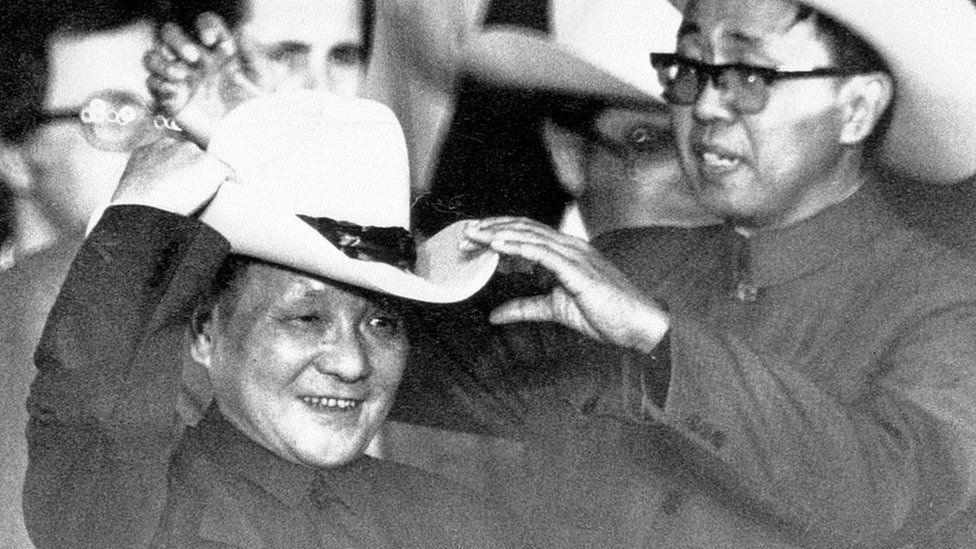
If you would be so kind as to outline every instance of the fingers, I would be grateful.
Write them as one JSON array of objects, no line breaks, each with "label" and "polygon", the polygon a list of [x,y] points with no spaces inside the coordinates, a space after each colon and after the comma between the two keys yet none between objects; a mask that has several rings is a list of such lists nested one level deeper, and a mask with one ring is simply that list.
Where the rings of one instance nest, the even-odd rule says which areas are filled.
[{"label": "fingers", "polygon": [[488,318],[492,324],[504,324],[522,322],[536,322],[557,321],[553,313],[549,295],[543,295],[517,299],[504,303],[493,310]]},{"label": "fingers", "polygon": [[468,240],[461,245],[462,250],[473,249],[480,247],[496,247],[505,243],[519,242],[543,247],[574,261],[581,261],[586,257],[595,253],[586,241],[557,231],[541,223],[523,218],[490,218],[485,220],[469,222],[464,233]]},{"label": "fingers", "polygon": [[162,45],[169,49],[177,58],[177,60],[190,64],[194,64],[200,62],[204,54],[202,47],[194,40],[190,37],[177,25],[173,23],[164,23],[160,29],[159,34],[159,39]]},{"label": "fingers", "polygon": [[206,12],[198,17],[197,22],[197,32],[203,46],[216,51],[226,57],[234,56],[237,52],[237,47],[233,35],[226,25],[222,18],[211,12]]},{"label": "fingers", "polygon": [[470,241],[483,245],[487,245],[493,240],[516,240],[529,239],[536,242],[545,242],[555,247],[559,247],[565,250],[573,250],[577,253],[588,253],[591,248],[588,242],[577,237],[560,232],[540,222],[523,217],[493,217],[469,222],[464,234]]},{"label": "fingers", "polygon": [[166,81],[182,81],[188,78],[191,70],[188,64],[177,59],[170,49],[162,46],[156,46],[145,53],[143,57],[143,65],[150,74],[150,75]]}]

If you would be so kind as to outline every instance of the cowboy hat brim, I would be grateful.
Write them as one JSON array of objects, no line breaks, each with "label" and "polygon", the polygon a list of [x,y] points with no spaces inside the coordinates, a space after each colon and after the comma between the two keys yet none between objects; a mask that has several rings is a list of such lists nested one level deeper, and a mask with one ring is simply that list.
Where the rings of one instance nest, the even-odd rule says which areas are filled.
[{"label": "cowboy hat brim", "polygon": [[486,251],[472,254],[461,251],[459,247],[465,224],[461,221],[448,226],[420,245],[417,250],[416,274],[406,272],[386,263],[354,259],[347,256],[311,226],[292,213],[277,210],[258,195],[235,183],[224,183],[200,215],[200,220],[217,230],[230,243],[232,252],[292,268],[317,276],[416,301],[432,303],[449,303],[464,300],[479,290],[492,276],[498,261],[497,253]]},{"label": "cowboy hat brim", "polygon": [[464,71],[482,81],[505,87],[524,89],[535,89],[563,95],[597,99],[609,103],[640,107],[661,105],[661,101],[654,93],[625,81],[612,73],[582,59],[573,51],[549,40],[546,34],[534,30],[516,27],[507,28],[495,27],[469,40],[464,52],[463,63]]},{"label": "cowboy hat brim", "polygon": [[681,15],[667,0],[561,0],[552,2],[549,34],[515,26],[492,26],[466,37],[462,50],[461,69],[479,79],[504,86],[540,90],[601,100],[607,103],[641,107],[661,104],[661,86],[649,60],[650,51],[672,51]]}]

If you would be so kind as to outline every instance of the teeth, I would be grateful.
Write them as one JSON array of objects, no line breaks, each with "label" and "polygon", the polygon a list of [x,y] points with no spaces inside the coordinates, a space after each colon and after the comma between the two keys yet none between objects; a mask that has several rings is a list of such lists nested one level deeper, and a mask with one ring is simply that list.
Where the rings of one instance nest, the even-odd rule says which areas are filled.
[{"label": "teeth", "polygon": [[725,156],[710,152],[706,152],[702,154],[703,161],[707,164],[722,167],[731,167],[738,164],[739,160],[734,158]]},{"label": "teeth", "polygon": [[304,396],[300,398],[305,402],[313,406],[323,408],[337,408],[343,410],[348,410],[356,407],[359,405],[359,401],[334,398]]}]

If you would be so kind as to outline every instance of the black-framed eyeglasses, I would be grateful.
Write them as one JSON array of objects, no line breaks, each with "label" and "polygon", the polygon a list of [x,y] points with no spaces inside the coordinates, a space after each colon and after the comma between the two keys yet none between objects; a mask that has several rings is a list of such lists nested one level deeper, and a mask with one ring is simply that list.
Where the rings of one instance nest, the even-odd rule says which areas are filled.
[{"label": "black-framed eyeglasses", "polygon": [[701,62],[673,53],[651,53],[650,60],[664,89],[664,99],[672,104],[685,106],[694,104],[710,81],[727,95],[730,106],[738,112],[744,114],[756,114],[765,108],[769,95],[769,88],[778,81],[786,79],[851,76],[870,71],[862,68],[825,67],[802,71],[781,71],[771,68],[738,63],[717,65]]}]

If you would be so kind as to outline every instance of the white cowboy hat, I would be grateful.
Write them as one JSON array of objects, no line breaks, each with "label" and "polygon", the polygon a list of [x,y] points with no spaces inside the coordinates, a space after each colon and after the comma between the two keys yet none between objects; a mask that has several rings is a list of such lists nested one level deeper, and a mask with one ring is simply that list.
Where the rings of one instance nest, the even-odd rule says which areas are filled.
[{"label": "white cowboy hat", "polygon": [[[409,234],[410,187],[406,144],[399,124],[390,109],[374,101],[306,91],[277,93],[251,100],[233,110],[218,126],[207,149],[234,168],[240,185],[223,185],[199,217],[229,240],[232,252],[283,265],[326,278],[418,301],[440,303],[461,301],[479,290],[493,274],[498,258],[492,251],[469,255],[458,248],[465,222],[455,222],[417,247],[413,273],[378,259],[386,251],[399,260],[403,248],[414,244]],[[297,215],[315,219],[307,222]]]}]

